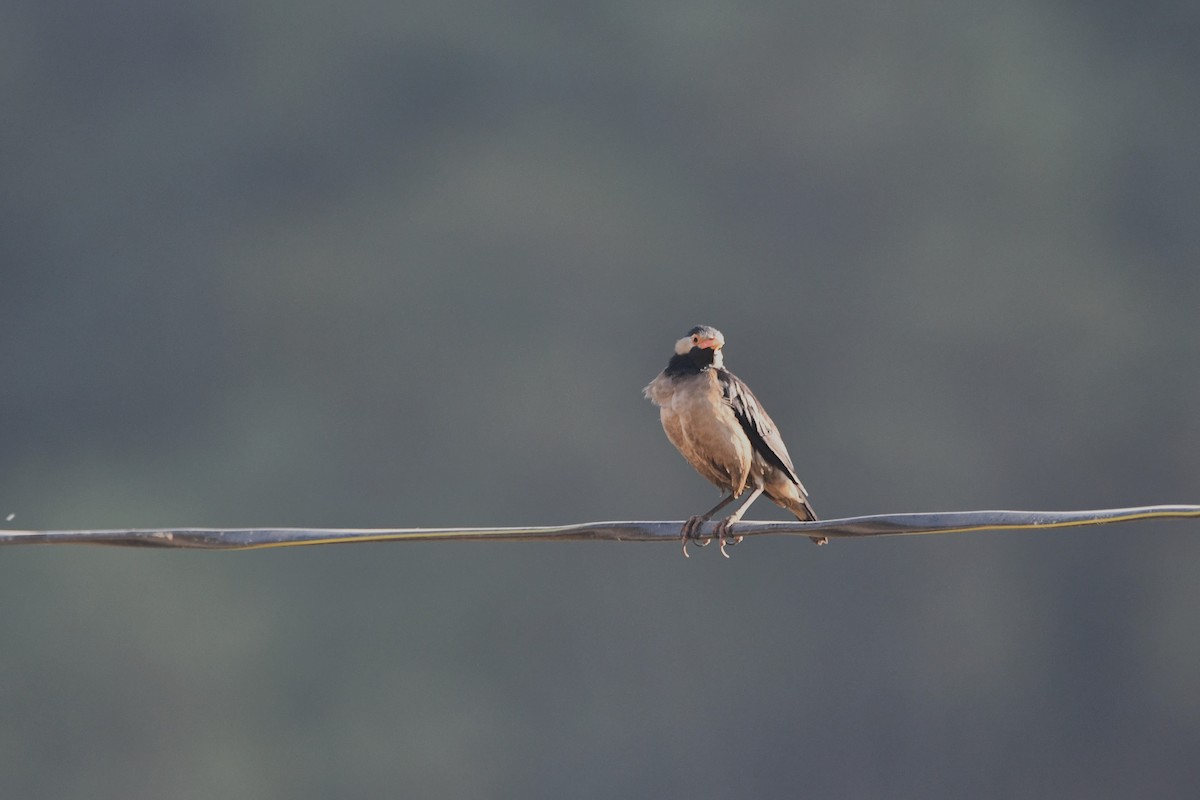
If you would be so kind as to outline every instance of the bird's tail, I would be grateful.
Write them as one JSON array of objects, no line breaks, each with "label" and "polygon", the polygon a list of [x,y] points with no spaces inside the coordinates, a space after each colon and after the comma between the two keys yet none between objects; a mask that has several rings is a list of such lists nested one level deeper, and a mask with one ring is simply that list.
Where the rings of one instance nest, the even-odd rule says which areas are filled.
[{"label": "bird's tail", "polygon": [[[792,502],[788,503],[787,507],[789,511],[795,515],[799,521],[816,521],[819,519],[807,497],[801,494],[798,499]],[[810,538],[813,543],[819,545],[823,545],[828,543],[828,539],[823,536],[812,536]]]}]

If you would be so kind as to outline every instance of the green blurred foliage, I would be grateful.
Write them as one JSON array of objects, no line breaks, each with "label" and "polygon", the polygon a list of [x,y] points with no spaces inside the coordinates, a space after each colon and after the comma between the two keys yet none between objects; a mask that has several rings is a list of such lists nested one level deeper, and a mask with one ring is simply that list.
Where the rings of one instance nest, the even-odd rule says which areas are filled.
[{"label": "green blurred foliage", "polygon": [[[672,451],[641,391],[691,324],[714,324],[728,336],[727,361],[771,409],[822,516],[982,508],[1080,508],[1197,501],[1200,301],[1200,13],[1186,3],[437,3],[15,2],[0,6],[0,516],[25,529],[192,525],[405,526],[536,524],[683,517],[711,505],[713,493]],[[0,564],[0,796],[36,798],[341,797],[1181,797],[1200,780],[1200,585],[1194,525],[1167,523],[1079,531],[832,543],[754,540],[724,559],[636,545],[384,545],[235,554],[8,548]],[[751,516],[781,518],[765,501]]]}]

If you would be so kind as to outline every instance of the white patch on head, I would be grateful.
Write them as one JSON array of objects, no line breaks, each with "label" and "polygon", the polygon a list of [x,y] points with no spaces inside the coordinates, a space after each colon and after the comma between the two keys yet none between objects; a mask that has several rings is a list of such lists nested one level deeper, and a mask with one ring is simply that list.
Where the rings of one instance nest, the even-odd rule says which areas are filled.
[{"label": "white patch on head", "polygon": [[716,353],[720,353],[720,349],[725,346],[725,337],[721,335],[721,332],[714,327],[702,326],[695,329],[696,333],[691,333],[676,342],[676,355],[686,355],[703,339],[714,338],[720,343],[715,347]]}]

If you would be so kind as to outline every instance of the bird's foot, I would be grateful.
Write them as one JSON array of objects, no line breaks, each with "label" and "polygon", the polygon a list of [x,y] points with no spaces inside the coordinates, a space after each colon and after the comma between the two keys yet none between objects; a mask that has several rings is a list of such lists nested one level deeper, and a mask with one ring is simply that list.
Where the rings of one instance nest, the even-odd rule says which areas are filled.
[{"label": "bird's foot", "polygon": [[682,544],[684,557],[690,557],[687,548],[689,541],[702,548],[710,544],[711,539],[701,540],[698,535],[699,528],[710,518],[703,515],[697,515],[689,518],[684,524],[681,531]]},{"label": "bird's foot", "polygon": [[732,531],[733,520],[726,519],[721,521],[717,524],[716,531],[720,546],[720,553],[726,558],[730,557],[726,550],[727,545],[732,546],[739,544],[745,538],[741,536],[733,536]]},{"label": "bird's foot", "polygon": [[824,545],[828,543],[828,538],[823,536],[813,536],[809,538],[816,545],[820,546]]}]

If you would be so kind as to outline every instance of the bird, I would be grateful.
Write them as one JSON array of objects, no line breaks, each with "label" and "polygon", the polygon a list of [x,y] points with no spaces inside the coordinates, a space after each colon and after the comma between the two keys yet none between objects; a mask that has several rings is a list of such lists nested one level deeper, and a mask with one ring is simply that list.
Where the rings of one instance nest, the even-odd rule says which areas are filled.
[{"label": "bird", "polygon": [[[669,440],[696,471],[728,495],[706,513],[690,517],[680,530],[685,557],[689,538],[700,544],[696,534],[703,523],[745,493],[747,498],[715,527],[723,555],[727,558],[726,543],[735,544],[742,540],[731,536],[731,528],[762,493],[802,521],[818,520],[776,425],[747,385],[725,367],[723,357],[724,335],[714,327],[700,324],[675,343],[674,352],[665,369],[643,390],[645,397],[660,408],[660,421]],[[824,536],[812,536],[812,541],[820,546],[828,542]]]}]

